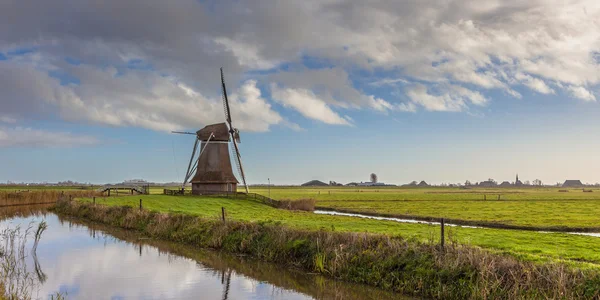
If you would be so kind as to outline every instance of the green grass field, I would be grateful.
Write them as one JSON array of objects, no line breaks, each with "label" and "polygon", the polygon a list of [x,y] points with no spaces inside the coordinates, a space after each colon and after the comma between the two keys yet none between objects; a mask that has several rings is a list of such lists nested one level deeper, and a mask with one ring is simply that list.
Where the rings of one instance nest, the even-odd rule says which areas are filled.
[{"label": "green grass field", "polygon": [[[571,189],[566,192],[559,192],[560,188],[487,189],[431,188],[330,188],[323,188],[271,188],[270,193],[273,199],[289,199],[312,198],[317,199],[317,206],[361,212],[400,215],[457,219],[462,220],[491,222],[501,224],[547,228],[563,227],[572,228],[600,228],[600,190],[595,189],[590,192],[584,192],[580,189]],[[252,192],[269,195],[268,189],[254,188]]]},{"label": "green grass field", "polygon": [[[242,200],[188,196],[183,197],[155,195],[117,197],[97,198],[96,203],[106,205],[126,205],[138,208],[140,198],[143,199],[143,208],[155,211],[181,213],[219,219],[222,206],[227,210],[227,219],[255,222],[279,222],[288,226],[312,230],[331,230],[351,232],[364,232],[397,235],[426,241],[439,239],[439,226],[418,224],[411,224],[346,217],[319,215],[308,212],[295,212],[277,209],[249,200]],[[593,267],[600,266],[600,238],[591,237],[560,233],[540,233],[527,231],[495,229],[457,228],[447,228],[448,236],[458,243],[472,245],[507,253],[529,260],[544,261],[549,260],[564,260],[581,265]],[[591,264],[579,264],[586,261]],[[81,199],[88,202],[92,199]]]}]

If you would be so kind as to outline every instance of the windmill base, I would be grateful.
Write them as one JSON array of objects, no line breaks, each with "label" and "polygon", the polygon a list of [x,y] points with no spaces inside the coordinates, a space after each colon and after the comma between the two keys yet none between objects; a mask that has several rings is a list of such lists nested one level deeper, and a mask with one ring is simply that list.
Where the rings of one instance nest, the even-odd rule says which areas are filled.
[{"label": "windmill base", "polygon": [[237,183],[192,183],[192,194],[196,195],[216,193],[232,193],[237,192]]}]

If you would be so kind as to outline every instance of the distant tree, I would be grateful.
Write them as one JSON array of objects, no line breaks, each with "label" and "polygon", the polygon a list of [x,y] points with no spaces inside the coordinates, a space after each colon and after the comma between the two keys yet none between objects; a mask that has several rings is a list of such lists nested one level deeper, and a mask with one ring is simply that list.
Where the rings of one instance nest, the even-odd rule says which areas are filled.
[{"label": "distant tree", "polygon": [[372,183],[377,183],[378,179],[377,175],[375,173],[371,173],[370,175],[370,179]]},{"label": "distant tree", "polygon": [[496,183],[497,183],[494,179],[490,178],[489,177],[488,181],[495,184]]},{"label": "distant tree", "polygon": [[468,186],[472,185],[470,181],[468,180],[466,180],[464,185],[467,186]]},{"label": "distant tree", "polygon": [[542,185],[542,181],[540,179],[536,179],[533,181],[533,185],[540,186]]},{"label": "distant tree", "polygon": [[410,185],[416,185],[419,183],[417,181],[414,181],[410,182]]},{"label": "distant tree", "polygon": [[530,181],[529,180],[525,180],[527,181],[524,181],[524,185],[531,185]]}]

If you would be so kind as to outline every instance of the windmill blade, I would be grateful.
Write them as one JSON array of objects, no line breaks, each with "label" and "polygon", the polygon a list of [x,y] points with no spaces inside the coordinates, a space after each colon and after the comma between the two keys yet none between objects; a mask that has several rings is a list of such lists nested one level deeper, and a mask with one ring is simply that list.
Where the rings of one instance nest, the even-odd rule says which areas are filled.
[{"label": "windmill blade", "polygon": [[173,131],[172,131],[171,132],[171,133],[176,134],[180,134],[193,135],[197,135],[196,133],[190,132]]},{"label": "windmill blade", "polygon": [[222,89],[223,95],[222,94],[225,114],[226,119],[229,126],[231,132],[233,130],[231,117],[230,110],[227,93],[224,77],[223,68],[220,68],[221,76]]},{"label": "windmill blade", "polygon": [[245,187],[246,191],[246,193],[249,193],[249,189],[247,184],[241,160],[241,157],[237,143],[235,139],[233,139],[234,150],[236,158],[236,160],[235,161],[239,171],[242,178],[242,181]]},{"label": "windmill blade", "polygon": [[198,147],[199,141],[198,137],[197,139],[196,137],[190,160],[186,174],[186,176],[182,185],[182,188],[184,188],[188,180],[191,175],[191,173],[190,171],[192,167],[192,163],[196,153]]}]

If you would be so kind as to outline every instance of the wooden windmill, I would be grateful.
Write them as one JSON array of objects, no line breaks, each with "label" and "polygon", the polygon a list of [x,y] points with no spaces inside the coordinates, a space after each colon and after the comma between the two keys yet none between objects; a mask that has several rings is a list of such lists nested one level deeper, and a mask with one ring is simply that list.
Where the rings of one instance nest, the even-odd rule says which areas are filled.
[{"label": "wooden windmill", "polygon": [[236,192],[238,181],[233,172],[229,148],[230,144],[234,145],[231,149],[234,156],[234,160],[247,193],[249,192],[245,176],[242,165],[238,144],[240,140],[239,130],[233,127],[223,72],[221,67],[222,98],[225,112],[226,122],[208,125],[194,133],[186,132],[174,132],[172,133],[196,135],[196,137],[190,160],[182,188],[190,181],[192,184],[192,194],[226,193]]}]

